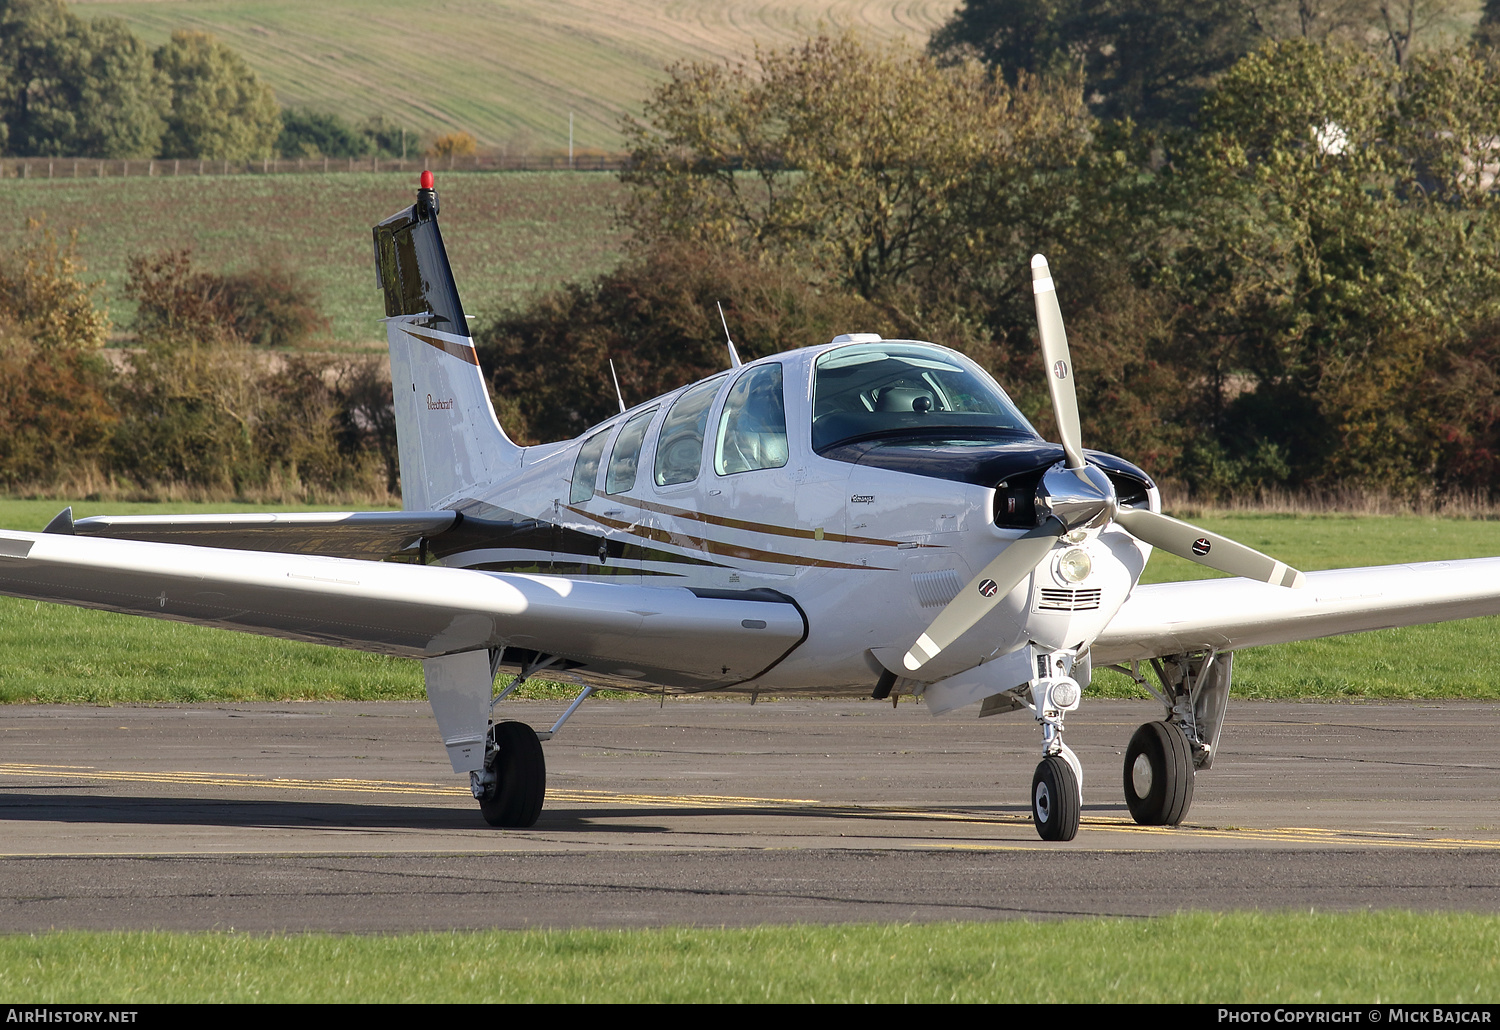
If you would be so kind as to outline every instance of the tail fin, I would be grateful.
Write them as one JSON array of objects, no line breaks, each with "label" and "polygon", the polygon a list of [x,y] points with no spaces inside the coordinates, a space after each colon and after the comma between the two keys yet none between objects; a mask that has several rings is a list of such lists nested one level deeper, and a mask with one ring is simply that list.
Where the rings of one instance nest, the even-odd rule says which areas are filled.
[{"label": "tail fin", "polygon": [[458,499],[466,492],[520,466],[521,449],[508,438],[498,423],[478,362],[437,223],[438,203],[430,172],[423,172],[416,204],[373,227],[377,280],[384,294],[404,509],[426,511]]}]

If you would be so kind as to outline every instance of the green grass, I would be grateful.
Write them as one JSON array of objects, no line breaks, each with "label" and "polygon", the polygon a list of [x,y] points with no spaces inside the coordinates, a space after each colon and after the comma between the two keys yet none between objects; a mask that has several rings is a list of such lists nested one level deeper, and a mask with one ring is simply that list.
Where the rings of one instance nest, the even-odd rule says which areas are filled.
[{"label": "green grass", "polygon": [[[7,656],[0,678],[0,702],[88,702],[423,698],[419,668],[415,662],[121,615],[0,597],[0,652]],[[1275,699],[1419,699],[1458,698],[1500,700],[1500,685],[1492,671],[1500,666],[1500,616],[1252,649],[1236,655],[1235,697]],[[1308,570],[1407,561],[1500,555],[1500,522],[1385,516],[1267,516],[1241,514],[1199,518],[1195,521]],[[74,516],[178,511],[276,510],[270,505],[77,503]],[[64,505],[60,501],[0,500],[0,527],[37,531]],[[1146,583],[1193,578],[1208,573],[1200,567],[1158,552],[1147,567]],[[1121,674],[1099,670],[1089,695],[1131,698],[1145,695]],[[526,696],[555,697],[576,692],[575,686],[529,684]]]},{"label": "green grass", "polygon": [[[317,285],[336,342],[384,348],[383,305],[374,280],[370,226],[414,202],[416,175],[401,173],[346,173],[271,176],[251,175],[153,178],[0,180],[0,253],[22,244],[28,217],[43,216],[60,235],[75,227],[88,278],[103,281],[102,297],[117,328],[129,326],[135,307],[123,294],[129,257],[191,246],[202,268],[236,272],[256,263],[280,262]],[[565,282],[586,279],[615,267],[623,254],[624,236],[614,219],[624,189],[612,174],[560,173],[469,173],[439,175],[445,241],[468,313],[492,317],[502,306]]]},{"label": "green grass", "polygon": [[117,16],[154,46],[182,27],[212,32],[235,48],[274,90],[283,105],[337,113],[354,121],[379,113],[426,135],[457,130],[472,132],[484,146],[531,153],[566,150],[571,111],[576,146],[618,150],[620,116],[636,111],[670,62],[685,59],[717,61],[745,57],[758,43],[784,47],[826,28],[855,27],[874,40],[906,35],[919,46],[951,14],[955,0],[756,0],[732,4],[709,0],[643,4],[620,0],[448,0],[442,3],[399,0],[155,0],[73,3],[82,17]]},{"label": "green grass", "polygon": [[[7,656],[0,678],[0,701],[111,703],[138,701],[202,702],[212,700],[411,699],[424,697],[420,667],[413,662],[333,648],[11,598],[0,598],[0,652]],[[75,518],[95,514],[147,514],[167,510],[183,512],[282,510],[272,505],[159,504],[114,502],[104,505],[74,504]],[[37,532],[65,505],[61,501],[5,500],[0,501],[0,526]]]},{"label": "green grass", "polygon": [[737,929],[590,930],[456,933],[374,936],[123,933],[65,933],[0,937],[0,992],[10,1003],[361,1002],[1051,1002],[1174,1003],[1334,1002],[1493,1003],[1500,994],[1500,916],[1378,912],[1349,914],[1192,913],[1145,920],[776,927]]}]

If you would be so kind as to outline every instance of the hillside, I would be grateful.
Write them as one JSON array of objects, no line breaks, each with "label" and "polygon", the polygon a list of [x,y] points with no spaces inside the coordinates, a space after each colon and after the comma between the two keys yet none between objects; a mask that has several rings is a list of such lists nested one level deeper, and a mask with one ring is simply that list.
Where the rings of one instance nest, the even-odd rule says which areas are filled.
[{"label": "hillside", "polygon": [[[117,327],[129,325],[134,308],[123,293],[128,257],[190,246],[202,268],[236,272],[255,262],[281,262],[317,284],[334,339],[350,345],[383,347],[382,304],[373,277],[370,226],[413,201],[416,175],[399,173],[324,175],[0,180],[0,250],[8,251],[23,242],[27,217],[42,217],[61,234],[76,227],[88,278],[103,281],[102,297]],[[558,173],[469,173],[439,175],[446,242],[468,312],[482,317],[493,315],[501,305],[565,281],[585,279],[612,268],[621,256],[625,238],[613,221],[623,188],[612,174]]]},{"label": "hillside", "polygon": [[636,110],[667,64],[684,59],[723,60],[750,54],[756,46],[788,46],[824,28],[854,28],[873,40],[905,37],[921,44],[957,5],[957,0],[675,0],[671,3],[618,0],[449,0],[443,3],[397,0],[89,0],[71,5],[81,17],[117,16],[154,46],[182,27],[213,32],[241,52],[274,89],[283,106],[305,106],[357,119],[380,113],[427,135],[458,129],[472,132],[487,147],[537,153],[567,148],[569,111],[574,112],[577,147],[618,150],[620,117]]}]

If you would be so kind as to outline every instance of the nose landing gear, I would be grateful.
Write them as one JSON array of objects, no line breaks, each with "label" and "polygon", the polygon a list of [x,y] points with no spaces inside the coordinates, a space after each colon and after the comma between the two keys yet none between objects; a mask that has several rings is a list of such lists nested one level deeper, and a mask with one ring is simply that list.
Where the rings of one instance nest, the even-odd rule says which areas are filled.
[{"label": "nose landing gear", "polygon": [[1064,841],[1073,839],[1077,834],[1080,820],[1081,796],[1080,786],[1070,764],[1059,754],[1046,756],[1036,768],[1032,785],[1032,815],[1037,832],[1043,840]]}]

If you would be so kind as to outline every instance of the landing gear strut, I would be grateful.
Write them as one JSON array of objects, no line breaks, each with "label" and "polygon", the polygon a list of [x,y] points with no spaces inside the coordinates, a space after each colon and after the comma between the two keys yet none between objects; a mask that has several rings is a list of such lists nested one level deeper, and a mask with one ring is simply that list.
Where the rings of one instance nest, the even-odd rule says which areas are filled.
[{"label": "landing gear strut", "polygon": [[1039,836],[1047,841],[1066,841],[1074,839],[1079,829],[1081,810],[1081,768],[1076,757],[1062,740],[1065,715],[1078,707],[1082,689],[1071,676],[1074,657],[1069,651],[1037,656],[1037,676],[1030,688],[1030,705],[1042,730],[1044,757],[1037,767],[1033,778],[1031,795],[1033,821]]},{"label": "landing gear strut", "polygon": [[528,725],[514,720],[492,724],[488,733],[483,774],[473,774],[472,783],[484,820],[493,827],[524,828],[535,824],[543,806],[546,783],[545,757],[537,733]]}]

